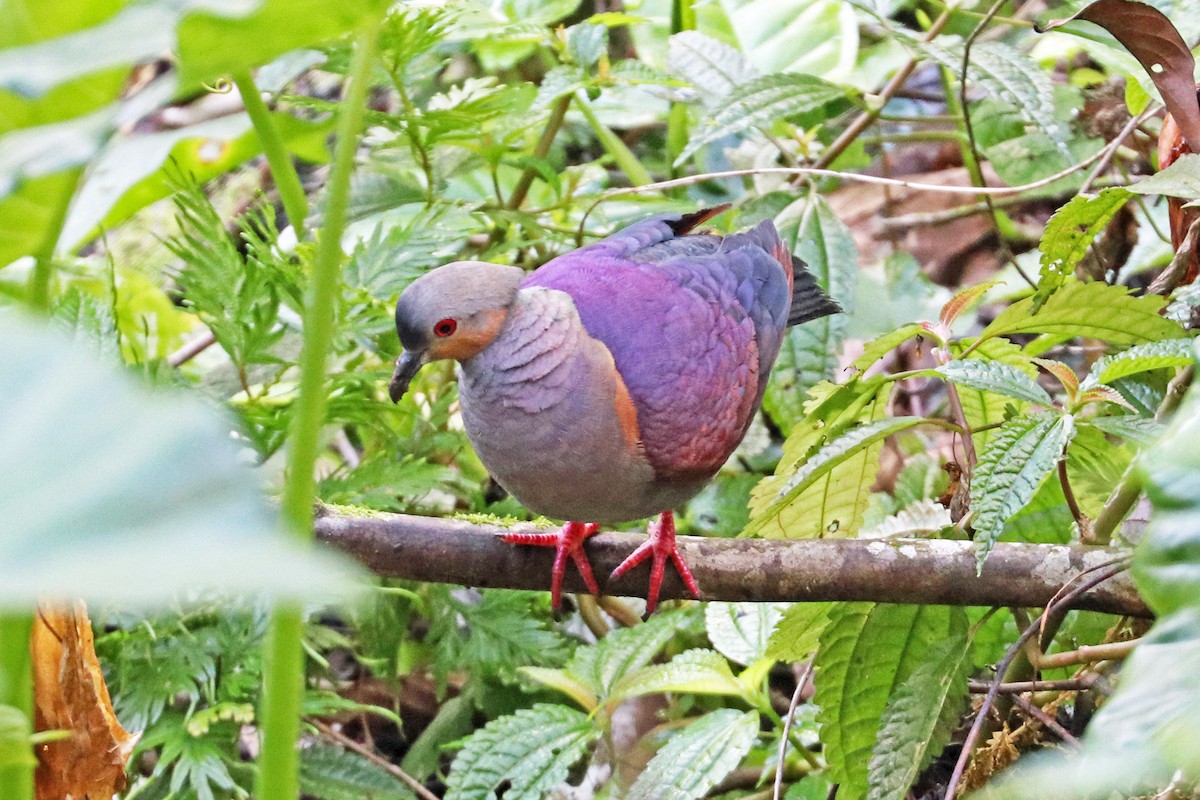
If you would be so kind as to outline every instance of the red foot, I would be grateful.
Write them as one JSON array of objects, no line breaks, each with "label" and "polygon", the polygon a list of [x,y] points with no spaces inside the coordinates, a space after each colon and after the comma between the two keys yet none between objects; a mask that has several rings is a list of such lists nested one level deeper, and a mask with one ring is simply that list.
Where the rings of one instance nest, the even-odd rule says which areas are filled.
[{"label": "red foot", "polygon": [[590,523],[566,522],[559,532],[534,533],[526,532],[515,532],[503,535],[503,541],[510,543],[543,546],[554,546],[556,551],[552,574],[551,593],[552,607],[556,609],[560,608],[562,583],[566,567],[566,558],[569,556],[576,566],[589,591],[596,595],[600,595],[600,589],[595,579],[587,556],[583,549],[584,540],[598,531],[598,526]]},{"label": "red foot", "polygon": [[699,599],[701,595],[698,585],[690,570],[684,562],[676,546],[675,527],[673,512],[667,511],[662,513],[658,521],[651,523],[648,529],[649,539],[642,544],[611,573],[610,580],[618,578],[643,561],[652,557],[651,573],[647,598],[647,613],[652,613],[656,606],[667,560],[672,561],[686,586],[693,596]]}]

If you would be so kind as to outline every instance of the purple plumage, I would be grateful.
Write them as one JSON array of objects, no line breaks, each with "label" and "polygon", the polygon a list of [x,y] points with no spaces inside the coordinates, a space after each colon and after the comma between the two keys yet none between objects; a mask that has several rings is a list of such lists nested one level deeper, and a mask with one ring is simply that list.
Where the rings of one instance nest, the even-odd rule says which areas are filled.
[{"label": "purple plumage", "polygon": [[599,592],[582,547],[598,523],[612,524],[660,514],[649,539],[611,574],[614,579],[647,558],[653,558],[647,607],[653,610],[667,560],[675,564],[686,586],[698,597],[698,587],[676,549],[672,509],[697,494],[737,447],[760,403],[787,326],[839,311],[781,240],[770,221],[727,237],[691,231],[725,207],[690,214],[649,218],[597,242],[554,259],[529,276],[513,268],[468,261],[446,265],[413,282],[397,304],[397,326],[404,349],[390,393],[397,399],[416,369],[427,360],[452,357],[460,362],[460,396],[464,424],[479,457],[498,481],[531,511],[571,521],[554,534],[514,534],[509,541],[557,547],[551,597],[557,606],[566,558],[574,560],[592,592]]}]

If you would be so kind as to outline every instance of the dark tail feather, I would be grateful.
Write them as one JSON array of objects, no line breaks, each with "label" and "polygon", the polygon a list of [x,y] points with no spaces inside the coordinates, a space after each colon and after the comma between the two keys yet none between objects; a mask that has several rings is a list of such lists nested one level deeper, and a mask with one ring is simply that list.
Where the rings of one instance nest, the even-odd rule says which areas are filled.
[{"label": "dark tail feather", "polygon": [[708,220],[722,213],[731,207],[731,202],[681,215],[677,218],[664,220],[676,236],[684,236]]},{"label": "dark tail feather", "polygon": [[806,266],[802,260],[793,256],[794,283],[791,308],[786,322],[790,326],[799,324],[843,311],[839,304],[829,297],[819,285],[813,275],[807,271]]}]

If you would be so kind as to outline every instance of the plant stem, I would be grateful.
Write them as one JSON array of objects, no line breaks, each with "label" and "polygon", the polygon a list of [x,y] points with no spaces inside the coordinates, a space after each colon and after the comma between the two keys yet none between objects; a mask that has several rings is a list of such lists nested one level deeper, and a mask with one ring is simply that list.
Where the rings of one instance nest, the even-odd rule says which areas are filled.
[{"label": "plant stem", "polygon": [[653,182],[653,178],[639,160],[617,135],[601,123],[583,92],[579,91],[575,95],[576,103],[600,143],[629,179],[634,186],[642,186]]},{"label": "plant stem", "polygon": [[[372,16],[359,32],[338,120],[335,153],[327,193],[325,224],[320,234],[305,315],[297,404],[291,435],[287,473],[281,505],[285,524],[294,536],[306,541],[311,538],[315,487],[314,469],[326,406],[326,362],[334,330],[334,313],[340,279],[341,237],[346,221],[350,183],[359,132],[363,122],[370,71],[378,40],[379,20]],[[296,747],[300,726],[299,712],[303,687],[302,632],[304,623],[300,604],[280,603],[273,615],[266,656],[264,687],[261,712],[262,746],[255,797],[259,800],[294,800],[298,795],[298,755]]]},{"label": "plant stem", "polygon": [[299,239],[303,239],[305,221],[308,211],[307,199],[297,171],[260,92],[248,71],[240,71],[233,74],[232,79],[240,94],[244,106],[265,154],[285,211]]},{"label": "plant stem", "polygon": [[[0,704],[15,707],[27,717],[32,731],[33,715],[33,703],[30,640],[33,621],[32,614],[9,611],[0,615]],[[30,763],[10,765],[0,769],[0,796],[10,800],[31,800],[34,796],[33,767]]]},{"label": "plant stem", "polygon": [[[686,145],[688,138],[688,109],[686,104],[673,101],[670,106],[667,129],[667,145],[670,176],[677,177],[680,171],[675,165],[675,161]],[[671,34],[695,29],[696,23],[695,11],[691,0],[672,0]]]},{"label": "plant stem", "polygon": [[[559,98],[551,108],[550,116],[533,153],[534,157],[544,159],[549,152],[554,139],[562,125],[567,110],[572,99],[569,94]],[[518,209],[523,203],[536,175],[536,170],[532,167],[528,167],[522,174],[507,204],[510,209]]]},{"label": "plant stem", "polygon": [[33,309],[41,311],[48,311],[50,307],[55,266],[53,261],[58,241],[67,218],[70,202],[75,193],[82,175],[82,169],[78,169],[64,184],[62,193],[52,212],[52,216],[44,238],[34,255],[35,260],[34,267],[29,279],[29,294],[30,304]]}]

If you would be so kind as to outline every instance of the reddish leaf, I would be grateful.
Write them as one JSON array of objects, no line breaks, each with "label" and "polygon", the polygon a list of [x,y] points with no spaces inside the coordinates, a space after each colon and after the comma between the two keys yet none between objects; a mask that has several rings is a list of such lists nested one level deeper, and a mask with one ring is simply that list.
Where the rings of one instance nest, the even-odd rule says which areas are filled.
[{"label": "reddish leaf", "polygon": [[[1185,140],[1173,115],[1168,112],[1161,127],[1158,145],[1159,169],[1165,169],[1182,156],[1193,152]],[[1177,253],[1183,244],[1190,226],[1200,215],[1200,211],[1194,208],[1184,208],[1185,200],[1180,198],[1168,197],[1169,224],[1173,248]],[[1200,274],[1200,256],[1194,248],[1188,256],[1187,267],[1179,281],[1181,285],[1193,283]]]},{"label": "reddish leaf", "polygon": [[1090,21],[1106,29],[1135,57],[1147,72],[1162,96],[1167,109],[1175,119],[1184,139],[1195,147],[1200,149],[1200,110],[1193,75],[1194,59],[1183,38],[1167,16],[1151,6],[1130,0],[1096,0],[1072,17],[1051,21],[1038,27],[1040,31],[1051,30],[1073,20]]}]

